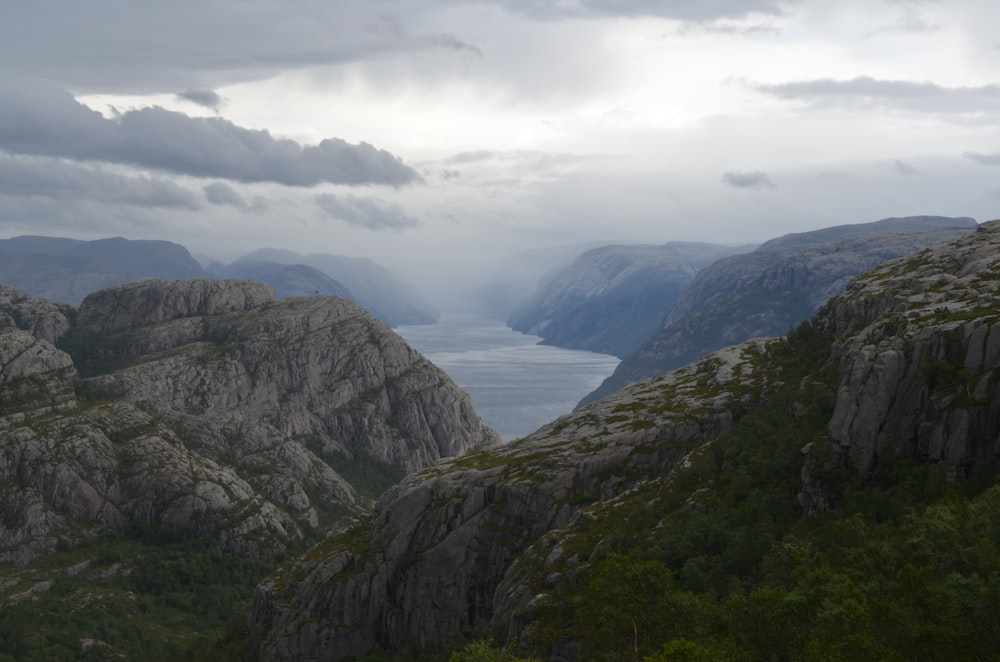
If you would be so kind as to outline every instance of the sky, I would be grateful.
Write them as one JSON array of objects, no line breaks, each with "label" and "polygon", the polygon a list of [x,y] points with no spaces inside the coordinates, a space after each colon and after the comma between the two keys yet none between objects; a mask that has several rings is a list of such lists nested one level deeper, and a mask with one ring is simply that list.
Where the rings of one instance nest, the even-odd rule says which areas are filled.
[{"label": "sky", "polygon": [[197,254],[228,260],[261,247],[369,257],[402,273],[434,300],[484,279],[502,257],[524,251],[595,243],[701,241],[736,245],[832,225],[919,214],[974,217],[980,222],[1000,216],[1000,4],[993,0],[504,0],[177,0],[167,3],[137,0],[34,0],[0,5],[0,237],[34,234],[90,239],[113,236],[177,241]]}]

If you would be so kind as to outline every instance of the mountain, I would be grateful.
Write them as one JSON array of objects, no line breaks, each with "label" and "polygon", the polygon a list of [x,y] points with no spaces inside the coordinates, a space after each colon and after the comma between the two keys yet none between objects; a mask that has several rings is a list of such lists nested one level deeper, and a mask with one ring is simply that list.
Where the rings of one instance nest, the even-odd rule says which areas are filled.
[{"label": "mountain", "polygon": [[[318,269],[301,264],[291,264],[243,259],[227,266],[212,262],[206,269],[209,276],[222,279],[253,280],[268,284],[274,288],[279,298],[319,294],[340,297],[354,300],[361,305],[345,287]],[[381,315],[375,310],[368,308],[376,318],[382,319]]]},{"label": "mountain", "polygon": [[600,243],[588,242],[577,244],[551,247],[521,252],[505,256],[497,262],[492,272],[485,282],[471,291],[462,303],[470,312],[491,319],[505,321],[517,305],[536,290],[539,284],[570,264],[585,251],[605,245]]},{"label": "mountain", "polygon": [[541,336],[545,344],[612,354],[622,357],[630,355],[659,329],[664,315],[698,271],[721,258],[747,249],[692,242],[670,242],[664,245],[606,246],[586,251],[568,266],[543,280],[532,295],[519,303],[507,319],[508,326],[516,331]]},{"label": "mountain", "polygon": [[1000,581],[1000,501],[996,441],[1000,436],[1000,220],[868,272],[785,337],[751,340],[715,352],[683,368],[628,386],[509,444],[443,462],[410,475],[378,500],[373,517],[315,547],[260,584],[249,627],[258,658],[346,660],[379,653],[387,659],[446,652],[468,632],[486,633],[465,649],[471,659],[513,654],[545,659],[987,659],[1000,648],[993,610]]},{"label": "mountain", "polygon": [[851,278],[891,259],[906,255],[954,236],[971,232],[976,225],[974,219],[920,216],[885,219],[871,223],[838,226],[805,233],[792,234],[766,242],[753,252],[724,258],[701,271],[679,297],[662,322],[662,328],[623,361],[601,386],[582,400],[580,404],[586,404],[636,381],[683,365],[713,350],[751,338],[779,335],[806,319],[832,296],[842,291]]},{"label": "mountain", "polygon": [[200,265],[183,246],[166,241],[128,240],[119,237],[89,241],[37,236],[21,236],[0,241],[0,283],[7,283],[24,292],[59,302],[78,305],[89,292],[119,284],[147,278],[181,279],[202,276],[203,271]]},{"label": "mountain", "polygon": [[498,435],[482,425],[467,395],[394,333],[349,300],[323,296],[277,300],[273,289],[261,283],[199,279],[178,281],[146,280],[90,294],[77,310],[0,287],[0,508],[0,560],[21,563],[139,524],[196,531],[214,538],[228,551],[251,557],[271,557],[303,540],[325,534],[366,512],[381,486],[441,458],[498,443]]},{"label": "mountain", "polygon": [[403,281],[388,269],[367,258],[358,258],[327,254],[301,255],[295,252],[273,249],[260,249],[243,257],[229,266],[238,268],[245,261],[304,265],[319,270],[347,289],[355,300],[368,309],[377,312],[378,319],[391,326],[435,323],[438,314],[413,286]]}]

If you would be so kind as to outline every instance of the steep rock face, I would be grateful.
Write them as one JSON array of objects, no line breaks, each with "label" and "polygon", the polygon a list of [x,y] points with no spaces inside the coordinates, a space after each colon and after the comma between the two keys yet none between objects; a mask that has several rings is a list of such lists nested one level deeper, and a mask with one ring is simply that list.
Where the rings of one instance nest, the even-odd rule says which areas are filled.
[{"label": "steep rock face", "polygon": [[68,306],[53,303],[43,298],[30,296],[12,287],[0,284],[0,329],[19,329],[30,332],[34,336],[54,344],[69,330],[71,310]]},{"label": "steep rock face", "polygon": [[481,424],[468,399],[447,377],[354,303],[324,296],[275,302],[273,290],[260,284],[203,280],[166,282],[153,280],[90,296],[78,316],[82,324],[62,335],[66,346],[88,361],[93,373],[112,365],[111,370],[82,382],[69,355],[25,331],[8,327],[0,336],[0,559],[25,563],[65,542],[70,544],[138,522],[193,529],[216,537],[230,550],[250,556],[276,554],[298,539],[338,530],[370,508],[371,500],[361,496],[328,462],[350,468],[351,459],[361,457],[403,468],[424,466],[441,457],[499,443],[497,435]]},{"label": "steep rock face", "polygon": [[896,456],[943,462],[961,474],[975,464],[1000,458],[1000,395],[996,389],[1000,379],[1000,221],[982,224],[974,233],[886,264],[855,280],[843,295],[833,300],[818,320],[838,334],[833,353],[839,357],[844,375],[828,430],[840,457],[864,476],[877,464],[880,456]]},{"label": "steep rock face", "polygon": [[516,331],[541,336],[547,344],[614,354],[623,357],[632,353],[659,328],[663,316],[698,271],[720,258],[745,249],[698,243],[672,242],[659,246],[608,246],[589,250],[581,255],[571,264],[539,284],[535,293],[518,304],[508,317],[508,325]]},{"label": "steep rock face", "polygon": [[16,330],[0,331],[0,434],[6,428],[29,419],[55,412],[71,409],[75,406],[74,385],[77,379],[77,373],[70,357],[54,347],[47,341],[38,339],[28,332]]},{"label": "steep rock face", "polygon": [[261,659],[347,659],[366,655],[378,647],[395,649],[411,641],[422,647],[439,648],[474,622],[497,617],[496,591],[520,552],[548,531],[566,525],[584,505],[607,499],[652,476],[663,476],[692,449],[728,427],[751,402],[757,362],[765,351],[764,343],[756,341],[720,352],[684,369],[642,383],[544,427],[528,437],[493,450],[442,463],[411,476],[380,499],[374,519],[351,534],[327,541],[260,586],[252,617],[252,637]]},{"label": "steep rock face", "polygon": [[752,253],[724,258],[701,271],[664,319],[664,326],[635,353],[625,358],[613,374],[597,389],[580,402],[585,404],[635,381],[685,364],[710,351],[751,337],[780,335],[812,315],[827,299],[843,290],[850,279],[888,260],[903,256],[953,237],[971,232],[976,222],[965,218],[913,217],[849,226],[843,226],[783,237],[766,243]]},{"label": "steep rock face", "polygon": [[[437,460],[500,442],[494,432],[483,426],[465,393],[391,331],[349,300],[325,297],[314,297],[273,302],[248,311],[170,320],[151,329],[146,327],[107,336],[107,344],[121,351],[119,358],[141,361],[112,373],[91,378],[93,385],[126,399],[176,411],[203,412],[230,419],[268,423],[293,438],[317,440],[326,452],[364,456],[411,471]],[[101,302],[117,302],[126,310],[93,317],[80,312],[83,320],[121,318],[118,328],[130,327],[129,300],[151,311],[153,318],[170,319],[177,308],[160,305],[166,293],[138,295],[140,284],[123,287],[125,297],[113,292],[101,295]],[[256,298],[253,294],[234,295],[230,288],[221,307],[231,311]],[[197,313],[201,300],[184,300],[182,308]],[[195,281],[197,292],[206,282],[212,288],[222,285],[216,281]],[[172,284],[150,283],[146,289],[173,288]],[[135,352],[155,348],[157,353]]]}]

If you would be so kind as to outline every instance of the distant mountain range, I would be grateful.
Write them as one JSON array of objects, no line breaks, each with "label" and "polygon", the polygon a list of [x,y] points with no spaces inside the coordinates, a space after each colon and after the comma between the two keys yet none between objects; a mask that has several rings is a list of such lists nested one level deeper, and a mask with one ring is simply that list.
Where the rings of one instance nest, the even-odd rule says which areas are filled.
[{"label": "distant mountain range", "polygon": [[287,251],[261,249],[228,265],[213,262],[206,269],[181,245],[167,241],[114,238],[86,241],[54,237],[22,236],[0,241],[0,283],[8,284],[28,294],[77,307],[90,292],[126,283],[153,278],[170,280],[200,277],[250,279],[272,285],[279,298],[320,294],[349,298],[372,312],[376,318],[392,326],[436,322],[437,313],[412,286],[403,282],[388,269],[368,259],[325,254],[304,256]]},{"label": "distant mountain range", "polygon": [[917,216],[885,219],[871,223],[844,225],[788,235],[766,242],[754,251],[721,259],[699,273],[670,309],[658,311],[664,316],[661,328],[645,341],[638,350],[623,360],[614,373],[597,389],[581,401],[580,406],[596,400],[629,384],[682,366],[712,351],[752,338],[782,335],[809,317],[831,297],[843,291],[850,279],[887,261],[974,231],[977,222],[965,217]]},{"label": "distant mountain range", "polygon": [[533,294],[520,302],[508,317],[508,326],[517,331],[541,336],[546,344],[613,354],[623,358],[637,350],[660,326],[664,314],[700,270],[723,257],[748,250],[747,248],[688,242],[669,242],[663,245],[605,246],[586,251],[567,266],[543,279]]}]

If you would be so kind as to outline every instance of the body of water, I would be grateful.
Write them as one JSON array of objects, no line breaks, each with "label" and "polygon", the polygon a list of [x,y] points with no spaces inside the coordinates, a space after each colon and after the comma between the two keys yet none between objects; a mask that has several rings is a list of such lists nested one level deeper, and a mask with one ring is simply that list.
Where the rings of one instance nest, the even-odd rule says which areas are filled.
[{"label": "body of water", "polygon": [[570,412],[580,399],[598,386],[618,366],[619,358],[610,355],[539,345],[540,338],[512,331],[501,322],[472,315],[446,314],[438,324],[405,326],[394,329],[414,348],[446,372],[458,385],[469,393],[476,409],[486,424],[496,430],[508,441],[527,435],[542,425]]}]

